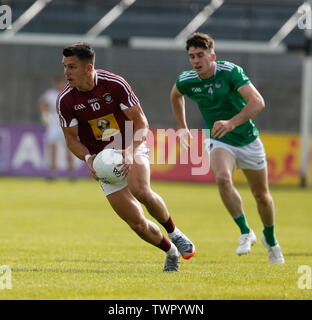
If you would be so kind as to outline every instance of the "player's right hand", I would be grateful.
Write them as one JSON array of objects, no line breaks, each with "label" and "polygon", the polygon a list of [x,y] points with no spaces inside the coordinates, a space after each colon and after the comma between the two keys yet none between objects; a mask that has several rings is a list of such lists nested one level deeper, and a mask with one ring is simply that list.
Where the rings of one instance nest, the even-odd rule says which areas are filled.
[{"label": "player's right hand", "polygon": [[123,176],[127,176],[131,167],[131,166],[133,163],[133,157],[132,152],[130,148],[126,148],[128,149],[118,150],[115,151],[118,152],[122,154],[123,155],[123,159],[122,163],[118,164],[117,167],[124,165],[123,166],[119,171]]},{"label": "player's right hand", "polygon": [[180,145],[184,150],[188,150],[189,146],[190,148],[191,141],[193,138],[189,130],[190,129],[183,128],[179,128],[177,132],[179,139]]},{"label": "player's right hand", "polygon": [[93,178],[97,181],[99,181],[99,179],[96,175],[96,173],[93,167],[93,162],[96,156],[96,154],[93,154],[88,160],[87,164],[88,166],[89,172],[92,178]]}]

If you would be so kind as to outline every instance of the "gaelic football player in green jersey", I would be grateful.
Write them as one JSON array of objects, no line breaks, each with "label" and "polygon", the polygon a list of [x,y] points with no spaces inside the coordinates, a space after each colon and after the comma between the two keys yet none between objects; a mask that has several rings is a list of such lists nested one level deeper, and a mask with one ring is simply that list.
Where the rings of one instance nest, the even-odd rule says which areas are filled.
[{"label": "gaelic football player in green jersey", "polygon": [[243,209],[241,196],[233,184],[233,172],[235,165],[244,172],[253,195],[257,203],[258,211],[264,226],[262,241],[269,254],[269,262],[274,263],[281,263],[285,262],[280,246],[275,238],[274,227],[275,210],[273,200],[269,190],[267,166],[264,147],[259,137],[258,131],[251,119],[263,109],[265,105],[262,97],[245,74],[242,68],[232,63],[225,61],[216,61],[216,55],[214,49],[214,40],[208,35],[200,33],[195,33],[186,41],[186,49],[193,69],[182,73],[178,78],[172,89],[170,97],[173,111],[179,129],[184,128],[185,135],[179,138],[184,145],[191,135],[188,129],[185,114],[185,95],[197,103],[205,122],[205,128],[210,130],[211,138],[207,138],[205,147],[210,156],[210,166],[214,175],[223,203],[240,229],[241,235],[238,242],[237,255],[249,254],[252,245],[256,242],[257,238],[253,231],[249,226]]}]

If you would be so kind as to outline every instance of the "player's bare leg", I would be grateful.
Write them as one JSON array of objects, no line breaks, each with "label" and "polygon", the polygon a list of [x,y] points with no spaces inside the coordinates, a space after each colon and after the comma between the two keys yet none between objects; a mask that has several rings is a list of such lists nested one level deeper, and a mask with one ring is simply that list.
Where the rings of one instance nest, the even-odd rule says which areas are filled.
[{"label": "player's bare leg", "polygon": [[244,173],[248,181],[250,188],[255,199],[257,204],[258,211],[264,226],[262,241],[269,252],[270,258],[271,263],[284,263],[284,258],[282,254],[280,246],[279,246],[274,234],[275,212],[274,202],[269,190],[268,178],[267,167],[262,170],[244,170]]},{"label": "player's bare leg", "polygon": [[269,190],[268,179],[267,168],[261,170],[243,170],[246,177],[252,193],[256,201],[259,214],[264,225],[273,225],[275,218],[275,213],[273,200]]},{"label": "player's bare leg", "polygon": [[164,200],[160,196],[151,189],[150,182],[150,167],[149,160],[143,156],[136,156],[136,161],[132,165],[127,177],[129,189],[136,199],[138,199],[145,206],[148,211],[158,222],[164,226],[171,240],[176,246],[184,259],[190,259],[195,253],[195,245],[174,225]]},{"label": "player's bare leg", "polygon": [[174,244],[169,241],[161,232],[158,226],[151,221],[146,219],[142,208],[139,202],[136,200],[127,187],[123,189],[107,196],[109,202],[116,213],[145,241],[153,245],[158,247],[162,250],[167,253],[164,271],[178,271],[179,257],[178,251]]},{"label": "player's bare leg", "polygon": [[222,200],[225,206],[233,218],[237,217],[243,212],[242,201],[241,197],[237,190],[234,186],[232,179],[233,172],[235,164],[235,159],[233,155],[228,151],[224,149],[219,148],[213,150],[210,155],[210,166],[215,178],[219,191]]},{"label": "player's bare leg", "polygon": [[161,241],[163,237],[160,230],[158,226],[151,221],[149,221],[145,218],[143,210],[140,204],[133,196],[127,187],[119,191],[111,194],[107,196],[107,198],[115,212],[144,240],[154,245],[158,245]]},{"label": "player's bare leg", "polygon": [[228,151],[221,148],[217,148],[212,151],[210,155],[210,165],[216,181],[222,201],[229,212],[240,229],[241,235],[238,241],[239,245],[236,251],[237,255],[241,255],[249,253],[252,245],[257,241],[256,237],[253,231],[249,227],[248,223],[243,210],[242,199],[239,193],[233,183],[232,177],[235,164],[235,157]]},{"label": "player's bare leg", "polygon": [[127,177],[128,183],[129,188],[132,194],[143,204],[144,204],[149,213],[160,223],[164,223],[168,221],[170,215],[165,203],[161,197],[151,189],[150,182],[150,169],[149,160],[146,158],[141,156],[139,159],[139,163],[133,163]]}]

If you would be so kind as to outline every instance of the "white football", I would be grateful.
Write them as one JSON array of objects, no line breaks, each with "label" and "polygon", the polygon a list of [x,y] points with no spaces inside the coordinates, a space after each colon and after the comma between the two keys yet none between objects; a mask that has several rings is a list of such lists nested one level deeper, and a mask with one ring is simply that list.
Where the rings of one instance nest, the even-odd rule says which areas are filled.
[{"label": "white football", "polygon": [[117,152],[113,149],[105,149],[97,154],[93,162],[93,167],[95,171],[98,178],[105,183],[112,184],[119,182],[125,178],[120,172],[124,165],[116,167],[118,164],[122,163],[123,159],[122,154]]}]

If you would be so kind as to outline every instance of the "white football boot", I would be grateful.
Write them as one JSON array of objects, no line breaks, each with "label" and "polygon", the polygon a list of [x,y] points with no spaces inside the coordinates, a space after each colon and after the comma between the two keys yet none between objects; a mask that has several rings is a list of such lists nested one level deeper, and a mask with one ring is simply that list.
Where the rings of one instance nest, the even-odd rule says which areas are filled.
[{"label": "white football boot", "polygon": [[262,233],[262,238],[261,238],[263,245],[267,248],[269,255],[269,259],[270,263],[277,264],[284,264],[285,262],[284,256],[283,256],[281,248],[279,244],[278,243],[274,246],[270,246],[267,242],[264,235]]},{"label": "white football boot", "polygon": [[238,241],[239,245],[236,251],[237,254],[240,255],[248,254],[251,250],[251,246],[257,241],[256,235],[254,234],[253,230],[250,229],[250,232],[247,234],[243,234],[240,236]]}]

